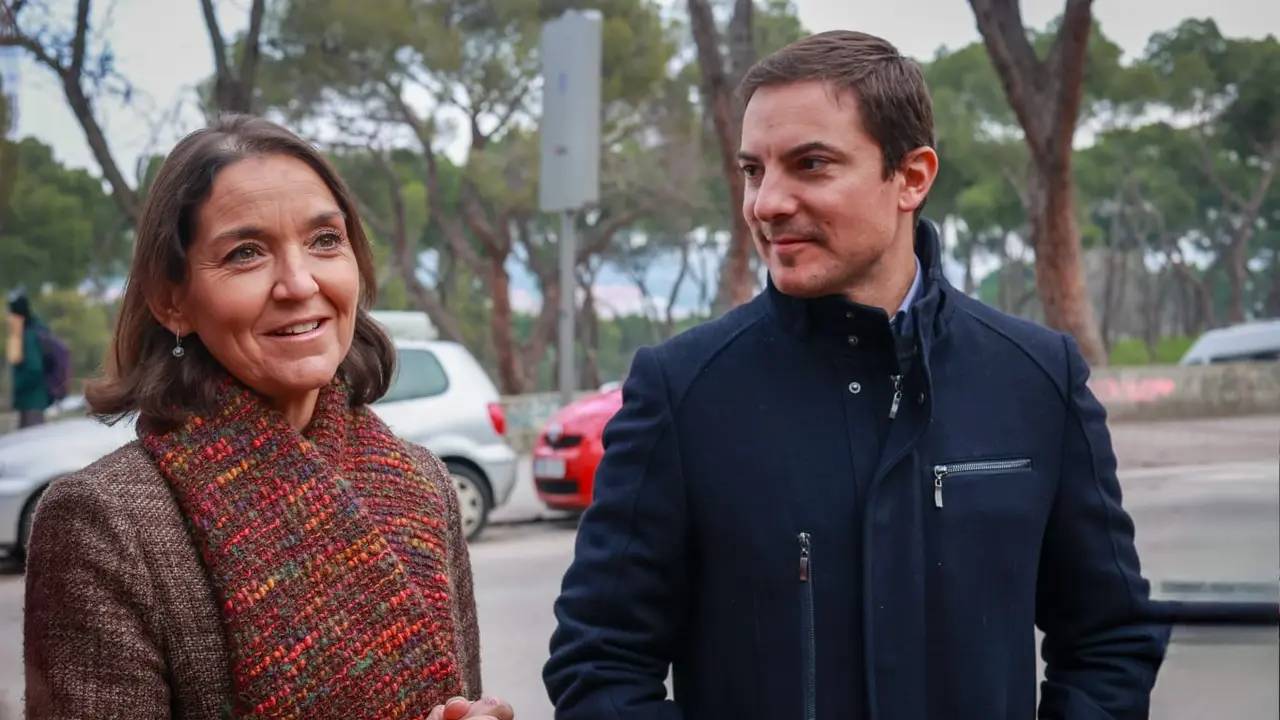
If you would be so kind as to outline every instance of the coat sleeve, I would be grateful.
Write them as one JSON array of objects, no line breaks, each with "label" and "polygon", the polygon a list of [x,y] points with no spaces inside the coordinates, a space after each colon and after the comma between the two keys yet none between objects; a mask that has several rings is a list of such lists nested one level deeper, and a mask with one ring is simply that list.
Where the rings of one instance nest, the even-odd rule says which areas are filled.
[{"label": "coat sleeve", "polygon": [[1064,429],[1060,486],[1045,535],[1037,591],[1036,623],[1044,633],[1042,651],[1046,666],[1039,716],[1043,720],[1147,720],[1151,693],[1167,648],[1170,627],[1143,623],[1149,601],[1149,582],[1142,576],[1136,547],[1134,522],[1122,506],[1122,495],[1105,410],[1087,386],[1088,368],[1073,340],[1066,338],[1069,397]]},{"label": "coat sleeve", "polygon": [[606,451],[595,475],[593,502],[580,521],[573,562],[566,573],[554,610],[557,621],[543,675],[558,720],[679,720],[681,710],[666,698],[665,680],[682,634],[688,592],[686,499],[678,445],[662,370],[653,349],[639,349],[623,391],[623,406],[607,426],[603,439]]},{"label": "coat sleeve", "polygon": [[88,478],[73,475],[53,482],[39,502],[28,546],[24,627],[26,717],[32,720],[162,720],[170,717],[170,695],[164,658],[147,620],[151,603],[151,579],[128,515]]}]

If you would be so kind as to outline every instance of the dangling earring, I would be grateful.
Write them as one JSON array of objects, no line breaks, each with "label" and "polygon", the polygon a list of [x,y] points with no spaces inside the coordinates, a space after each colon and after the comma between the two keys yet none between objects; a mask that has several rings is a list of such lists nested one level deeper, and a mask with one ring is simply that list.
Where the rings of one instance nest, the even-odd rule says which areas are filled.
[{"label": "dangling earring", "polygon": [[176,342],[175,346],[172,350],[173,357],[177,358],[181,358],[185,355],[185,351],[182,345],[182,336],[175,331],[175,336]]}]

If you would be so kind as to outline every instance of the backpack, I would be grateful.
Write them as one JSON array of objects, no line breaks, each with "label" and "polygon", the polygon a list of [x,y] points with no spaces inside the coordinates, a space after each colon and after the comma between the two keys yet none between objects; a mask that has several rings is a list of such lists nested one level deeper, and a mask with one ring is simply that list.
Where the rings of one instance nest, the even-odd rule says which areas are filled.
[{"label": "backpack", "polygon": [[42,353],[44,382],[52,403],[58,403],[69,395],[71,375],[71,356],[68,346],[47,328],[39,326],[36,331]]}]

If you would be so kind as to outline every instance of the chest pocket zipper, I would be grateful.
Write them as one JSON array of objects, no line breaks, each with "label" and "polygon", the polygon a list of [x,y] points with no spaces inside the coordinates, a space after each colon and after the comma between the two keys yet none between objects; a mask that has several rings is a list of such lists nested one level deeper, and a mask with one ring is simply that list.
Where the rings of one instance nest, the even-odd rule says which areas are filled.
[{"label": "chest pocket zipper", "polygon": [[801,623],[803,716],[804,720],[816,720],[816,659],[814,617],[814,604],[811,547],[811,537],[809,533],[803,532],[798,535],[800,550],[799,575],[801,597]]},{"label": "chest pocket zipper", "polygon": [[972,461],[935,465],[933,469],[934,479],[934,503],[936,508],[943,509],[943,493],[944,479],[949,476],[961,474],[981,473],[986,474],[1014,471],[1031,467],[1031,461],[1028,457],[1018,459],[979,461]]}]

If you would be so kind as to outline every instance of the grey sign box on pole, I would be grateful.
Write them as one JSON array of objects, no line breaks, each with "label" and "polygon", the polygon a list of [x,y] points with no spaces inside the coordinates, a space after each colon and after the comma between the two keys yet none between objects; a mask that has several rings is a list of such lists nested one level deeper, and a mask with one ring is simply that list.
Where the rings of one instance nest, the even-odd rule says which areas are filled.
[{"label": "grey sign box on pole", "polygon": [[560,296],[557,350],[562,403],[569,404],[577,387],[575,341],[577,237],[576,226],[579,212],[599,201],[603,19],[598,10],[568,12],[543,26],[540,50],[543,69],[542,119],[540,125],[540,207],[544,212],[561,214],[561,228],[558,241]]},{"label": "grey sign box on pole", "polygon": [[540,49],[543,71],[542,119],[540,125],[540,207],[545,213],[578,210],[598,202],[600,164],[602,44],[603,19],[598,10],[568,12],[543,26]]}]

